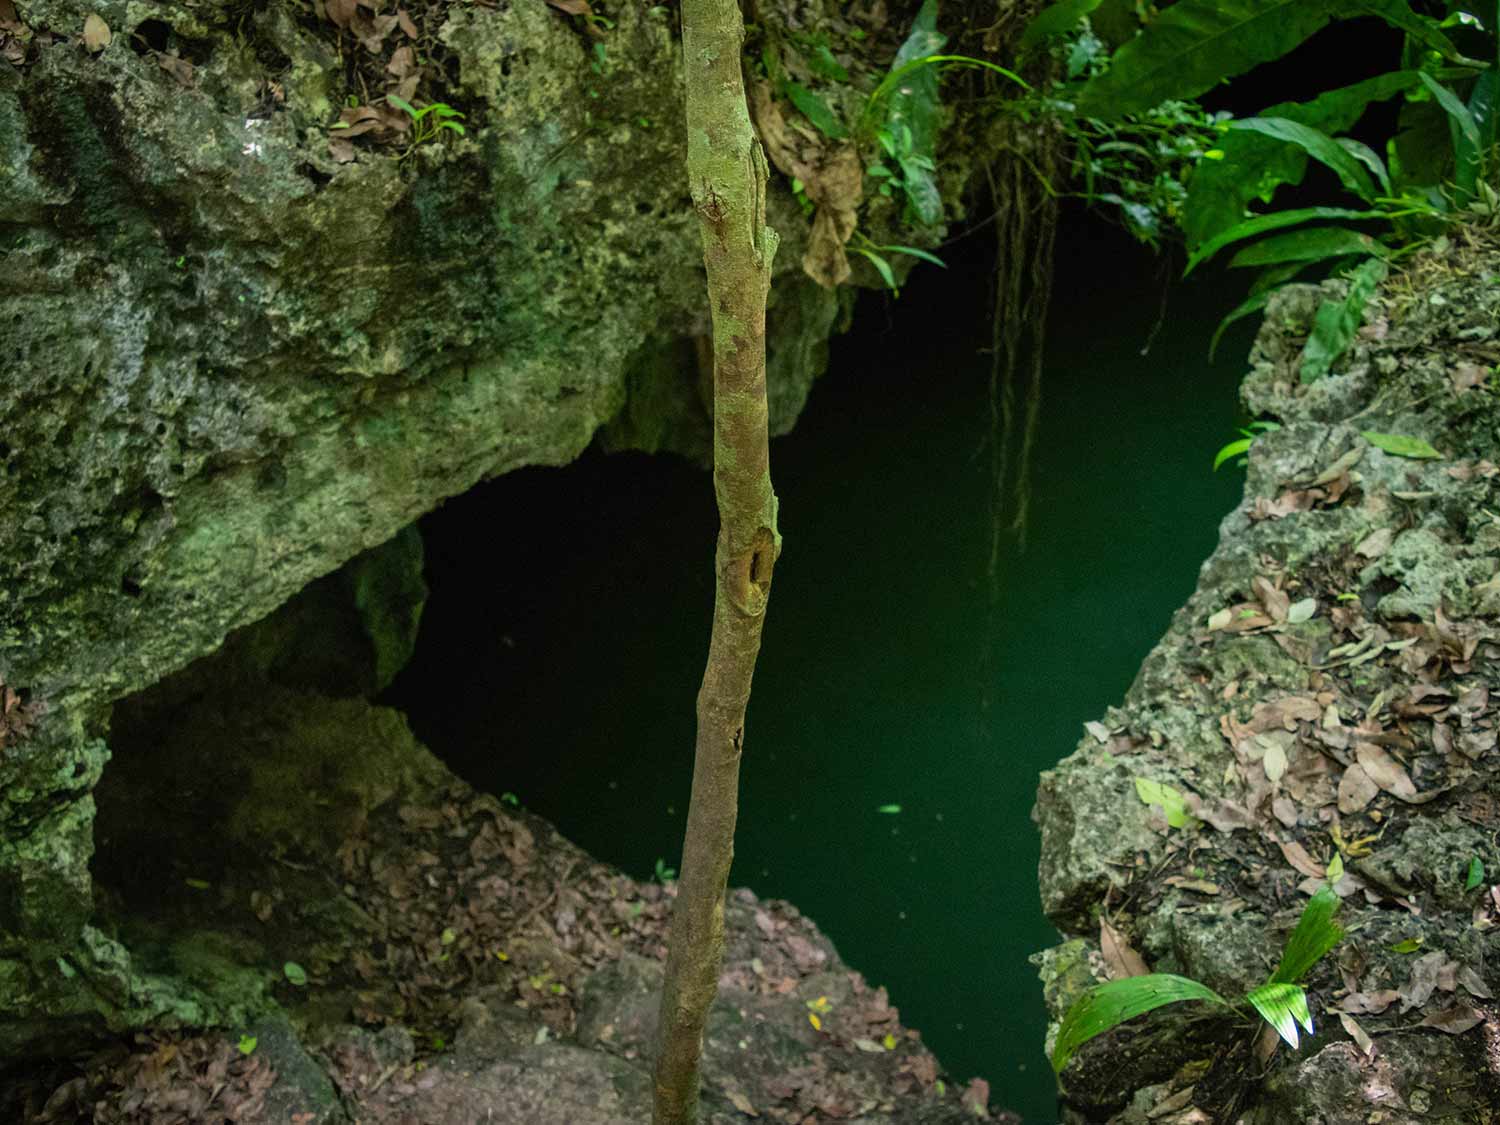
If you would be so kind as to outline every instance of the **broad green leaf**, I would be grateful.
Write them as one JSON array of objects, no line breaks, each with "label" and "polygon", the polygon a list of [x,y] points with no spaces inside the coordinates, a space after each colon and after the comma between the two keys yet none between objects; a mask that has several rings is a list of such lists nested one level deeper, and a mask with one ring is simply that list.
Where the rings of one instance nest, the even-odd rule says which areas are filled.
[{"label": "broad green leaf", "polygon": [[1084,18],[1098,7],[1102,0],[1061,0],[1042,11],[1028,24],[1020,40],[1020,47],[1028,48],[1047,37],[1066,34],[1075,30]]},{"label": "broad green leaf", "polygon": [[1468,108],[1479,131],[1481,152],[1486,152],[1500,140],[1500,130],[1497,126],[1497,113],[1500,109],[1500,69],[1493,65],[1480,74],[1470,94]]},{"label": "broad green leaf", "polygon": [[1137,794],[1141,801],[1148,806],[1155,805],[1162,807],[1169,828],[1185,828],[1191,819],[1182,793],[1174,787],[1147,778],[1135,777],[1134,784]]},{"label": "broad green leaf", "polygon": [[[1225,133],[1219,144],[1225,158],[1200,162],[1193,171],[1183,209],[1182,230],[1193,248],[1243,219],[1247,205],[1256,198],[1269,202],[1275,190],[1283,184],[1296,185],[1302,181],[1307,163],[1306,153],[1296,146],[1259,133],[1244,130]],[[1335,135],[1354,126],[1371,103],[1386,100],[1418,84],[1416,70],[1393,72],[1327,92],[1309,101],[1280,103],[1263,110],[1260,116],[1284,118]]]},{"label": "broad green leaf", "polygon": [[407,113],[415,119],[418,115],[418,112],[412,104],[395,94],[387,94],[386,101]]},{"label": "broad green leaf", "polygon": [[887,245],[880,248],[888,251],[905,254],[936,265],[943,268],[947,268],[947,264],[938,256],[926,250],[918,248],[900,245]]},{"label": "broad green leaf", "polygon": [[1430,98],[1420,101],[1409,99],[1402,105],[1398,117],[1398,132],[1387,147],[1393,178],[1399,188],[1418,187],[1435,187],[1443,182],[1449,171],[1453,158],[1453,148],[1449,132],[1449,120],[1439,105]]},{"label": "broad green leaf", "polygon": [[850,79],[848,72],[832,53],[826,44],[818,44],[804,54],[810,70],[814,73],[834,81],[847,83]]},{"label": "broad green leaf", "polygon": [[792,104],[817,128],[832,139],[842,139],[848,137],[848,132],[831,109],[823,99],[797,82],[788,80],[784,85],[784,89]]},{"label": "broad green leaf", "polygon": [[1328,207],[1311,207],[1274,212],[1249,218],[1217,234],[1202,245],[1191,255],[1184,270],[1185,275],[1225,246],[1240,240],[1318,219],[1332,219],[1353,220],[1389,217],[1389,213],[1381,210],[1358,210]]},{"label": "broad green leaf", "polygon": [[1108,982],[1088,991],[1076,1001],[1065,1015],[1057,1035],[1052,1060],[1054,1071],[1060,1074],[1080,1047],[1091,1039],[1135,1017],[1171,1003],[1192,1000],[1202,1000],[1228,1007],[1227,1001],[1203,984],[1181,976],[1156,973]]},{"label": "broad green leaf", "polygon": [[[1235,322],[1264,308],[1271,294],[1269,290],[1251,295],[1222,319],[1216,328],[1210,342],[1209,353],[1209,361],[1213,361],[1217,347],[1225,331]],[[1216,458],[1214,469],[1218,468],[1222,460]]]},{"label": "broad green leaf", "polygon": [[898,814],[902,812],[902,805],[895,803],[878,806],[876,811],[883,814]]},{"label": "broad green leaf", "polygon": [[1375,196],[1374,185],[1367,171],[1355,157],[1329,135],[1317,129],[1285,118],[1271,117],[1256,117],[1230,122],[1230,129],[1254,131],[1295,145],[1333,170],[1347,189],[1368,202],[1372,202]]},{"label": "broad green leaf", "polygon": [[307,975],[302,966],[295,962],[288,961],[284,963],[283,970],[284,975],[288,982],[297,987],[302,987],[306,985],[308,980]]},{"label": "broad green leaf", "polygon": [[1315,315],[1313,328],[1302,354],[1299,377],[1304,384],[1313,382],[1325,375],[1353,342],[1363,321],[1365,307],[1388,271],[1386,264],[1379,258],[1371,258],[1356,268],[1351,275],[1349,292],[1343,300],[1324,300]]},{"label": "broad green leaf", "polygon": [[1449,118],[1456,166],[1455,178],[1460,205],[1466,204],[1473,196],[1476,187],[1479,168],[1483,152],[1478,123],[1466,105],[1450,90],[1424,72],[1420,77],[1423,83]]},{"label": "broad green leaf", "polygon": [[1462,60],[1463,56],[1443,32],[1439,21],[1415,12],[1406,0],[1359,0],[1358,6],[1384,19],[1389,23],[1405,32],[1415,40],[1451,60]]},{"label": "broad green leaf", "polygon": [[1421,949],[1423,943],[1421,937],[1411,937],[1391,945],[1389,949],[1393,952],[1405,954],[1415,953]]},{"label": "broad green leaf", "polygon": [[[892,72],[882,84],[892,82],[886,105],[885,125],[893,134],[907,128],[910,132],[909,156],[934,159],[941,112],[937,69],[935,65],[919,65],[920,60],[935,57],[947,39],[936,30],[937,0],[925,0],[913,23],[912,29],[893,60]],[[903,185],[910,214],[925,226],[937,223],[942,218],[942,201],[933,172],[903,158]]]},{"label": "broad green leaf", "polygon": [[1262,266],[1291,262],[1325,260],[1353,254],[1368,255],[1385,255],[1385,247],[1370,236],[1346,227],[1313,227],[1294,230],[1271,236],[1240,250],[1230,261],[1232,267]]},{"label": "broad green leaf", "polygon": [[1249,438],[1242,438],[1227,444],[1220,449],[1214,458],[1213,470],[1217,471],[1223,463],[1247,452],[1253,439]]},{"label": "broad green leaf", "polygon": [[1117,51],[1108,70],[1085,84],[1076,105],[1083,115],[1107,119],[1146,110],[1166,100],[1191,98],[1227,79],[1286,54],[1323,27],[1347,6],[1337,0],[1180,0],[1144,25],[1140,34]]},{"label": "broad green leaf", "polygon": [[1389,198],[1393,193],[1392,184],[1386,166],[1377,153],[1368,146],[1357,140],[1347,137],[1337,137],[1336,143],[1367,168],[1374,175],[1383,195]]},{"label": "broad green leaf", "polygon": [[1332,920],[1340,905],[1340,900],[1331,888],[1325,885],[1314,894],[1305,907],[1293,932],[1290,936],[1277,969],[1267,981],[1268,985],[1293,984],[1302,978],[1344,935],[1344,930]]},{"label": "broad green leaf", "polygon": [[1414,436],[1365,431],[1360,434],[1374,446],[1392,455],[1413,459],[1441,459],[1442,455],[1425,440]]},{"label": "broad green leaf", "polygon": [[1471,858],[1465,883],[1465,891],[1470,891],[1480,886],[1484,879],[1485,871],[1483,863],[1477,855]]},{"label": "broad green leaf", "polygon": [[1310,1034],[1314,1031],[1305,991],[1299,986],[1287,983],[1270,983],[1259,987],[1246,994],[1246,998],[1291,1048],[1295,1049],[1299,1046],[1298,1023]]},{"label": "broad green leaf", "polygon": [[254,1052],[258,1044],[258,1037],[247,1033],[240,1036],[237,1047],[239,1052],[243,1055],[249,1055]]},{"label": "broad green leaf", "polygon": [[851,249],[867,258],[872,264],[892,292],[899,297],[899,289],[889,262],[883,257],[863,247],[851,247]]}]

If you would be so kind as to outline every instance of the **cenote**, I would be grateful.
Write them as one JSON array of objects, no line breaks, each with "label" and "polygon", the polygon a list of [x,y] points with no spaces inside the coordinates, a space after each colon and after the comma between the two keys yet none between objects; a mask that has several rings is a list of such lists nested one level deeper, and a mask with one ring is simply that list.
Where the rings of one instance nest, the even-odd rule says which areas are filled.
[{"label": "cenote", "polygon": [[[1122,233],[1078,212],[1067,212],[1059,245],[1026,544],[1007,534],[994,582],[987,573],[991,538],[988,242],[982,229],[948,249],[950,269],[921,268],[898,300],[868,294],[792,434],[771,445],[785,541],[750,710],[733,883],[798,903],[872,982],[882,985],[956,1078],[987,1077],[997,1101],[1034,1122],[1056,1121],[1053,1077],[1040,1048],[1046,1019],[1029,955],[1056,941],[1036,899],[1037,835],[1029,817],[1038,773],[1074,749],[1084,723],[1115,702],[1187,593],[1242,485],[1238,470],[1209,471],[1214,451],[1232,436],[1249,329],[1230,334],[1216,364],[1207,359],[1210,332],[1242,290],[1223,278],[1190,284]],[[422,521],[431,593],[415,658],[388,694],[427,744],[473,785],[518,799],[596,855],[642,878],[678,863],[712,590],[709,562],[717,520],[708,475],[678,458],[592,452],[570,467],[513,472],[451,502]],[[481,535],[500,549],[472,550]]]}]

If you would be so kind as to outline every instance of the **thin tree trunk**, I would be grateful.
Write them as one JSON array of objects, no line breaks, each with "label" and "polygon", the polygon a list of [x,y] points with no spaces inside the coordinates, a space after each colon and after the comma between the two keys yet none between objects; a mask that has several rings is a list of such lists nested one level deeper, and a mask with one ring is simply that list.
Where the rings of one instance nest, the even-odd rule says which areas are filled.
[{"label": "thin tree trunk", "polygon": [[690,190],[703,232],[714,343],[714,482],[720,521],[715,561],[716,591],[708,659],[697,703],[698,722],[692,788],[660,1014],[654,1117],[655,1125],[690,1125],[698,1119],[699,1068],[708,1010],[715,996],[724,940],[724,895],[732,859],[744,722],[774,566],[781,545],[769,469],[765,369],[765,307],[777,237],[765,223],[766,160],[750,124],[741,71],[743,24],[738,0],[682,0]]}]

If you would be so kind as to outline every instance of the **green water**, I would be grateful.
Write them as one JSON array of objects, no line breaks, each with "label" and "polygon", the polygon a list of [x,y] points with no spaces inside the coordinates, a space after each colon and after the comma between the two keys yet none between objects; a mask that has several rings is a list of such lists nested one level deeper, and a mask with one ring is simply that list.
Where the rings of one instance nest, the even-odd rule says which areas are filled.
[{"label": "green water", "polygon": [[[1213,451],[1232,435],[1247,335],[1230,338],[1214,367],[1205,358],[1214,321],[1239,298],[1235,285],[1175,288],[1149,356],[1138,354],[1162,305],[1158,266],[1113,232],[1091,226],[1067,230],[1061,242],[1027,550],[1007,548],[993,601],[985,574],[989,543],[986,270],[982,255],[919,276],[896,304],[868,297],[794,434],[772,445],[785,540],[750,711],[734,882],[799,904],[871,981],[882,984],[956,1078],[988,1077],[996,1100],[1040,1124],[1057,1121],[1051,1073],[1042,1054],[1043,1010],[1029,955],[1056,939],[1037,905],[1038,838],[1029,817],[1038,772],[1075,748],[1083,724],[1122,696],[1141,660],[1187,595],[1241,484],[1238,471],[1208,472]],[[708,477],[674,459],[589,456],[565,470],[526,470],[480,488],[424,520],[432,595],[416,660],[392,692],[422,737],[473,783],[514,794],[591,852],[642,877],[679,853],[694,728],[693,704],[706,648],[714,516]],[[475,550],[499,529],[508,540],[499,552]]]}]

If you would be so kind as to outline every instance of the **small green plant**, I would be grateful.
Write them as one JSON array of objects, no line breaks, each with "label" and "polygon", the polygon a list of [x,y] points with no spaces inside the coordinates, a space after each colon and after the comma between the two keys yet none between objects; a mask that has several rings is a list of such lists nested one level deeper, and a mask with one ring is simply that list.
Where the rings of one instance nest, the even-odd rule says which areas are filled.
[{"label": "small green plant", "polygon": [[1232,1003],[1198,981],[1172,974],[1156,973],[1110,981],[1086,992],[1067,1012],[1058,1031],[1052,1058],[1053,1069],[1059,1075],[1083,1044],[1135,1017],[1171,1003],[1200,999],[1230,1012],[1247,1003],[1294,1050],[1299,1045],[1299,1026],[1311,1035],[1313,1024],[1304,988],[1297,982],[1344,937],[1342,928],[1333,921],[1340,899],[1326,883],[1316,892],[1305,907],[1276,968],[1266,982]]},{"label": "small green plant", "polygon": [[894,296],[899,298],[900,292],[888,254],[902,254],[946,268],[946,263],[930,252],[919,248],[900,245],[877,245],[863,235],[856,232],[855,239],[848,248],[870,261]]},{"label": "small green plant", "polygon": [[237,1048],[240,1053],[247,1056],[253,1053],[258,1045],[258,1037],[248,1034],[242,1034],[238,1041]]},{"label": "small green plant", "polygon": [[442,102],[432,103],[419,109],[397,95],[389,94],[385,100],[411,116],[413,131],[411,143],[403,154],[403,158],[424,144],[437,141],[444,130],[450,130],[461,136],[465,134],[465,127],[457,121],[465,115]]},{"label": "small green plant", "polygon": [[664,885],[676,879],[677,875],[677,869],[667,866],[664,858],[658,857],[655,864],[654,878],[660,883]]},{"label": "small green plant", "polygon": [[[1279,424],[1267,421],[1258,421],[1239,428],[1238,432],[1243,436],[1224,445],[1214,456],[1213,470],[1217,471],[1224,463],[1247,452],[1254,439],[1261,433],[1273,431],[1279,428]],[[1248,460],[1239,461],[1238,467],[1243,467]]]}]

